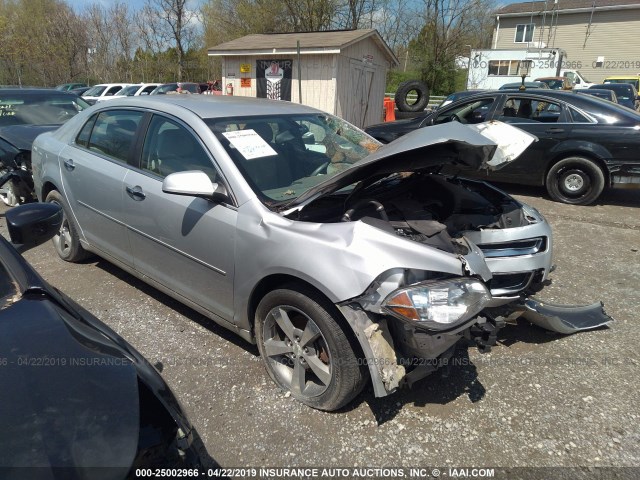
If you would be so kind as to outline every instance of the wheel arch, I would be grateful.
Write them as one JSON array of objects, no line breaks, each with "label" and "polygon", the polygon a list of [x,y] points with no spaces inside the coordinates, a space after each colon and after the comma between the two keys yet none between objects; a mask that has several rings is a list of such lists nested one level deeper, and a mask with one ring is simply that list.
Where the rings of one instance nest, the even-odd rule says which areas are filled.
[{"label": "wheel arch", "polygon": [[567,158],[576,157],[582,157],[595,163],[602,172],[605,178],[605,186],[611,186],[611,177],[610,172],[605,161],[601,156],[596,154],[592,151],[586,152],[582,149],[576,149],[574,148],[557,152],[548,163],[545,170],[543,178],[543,184],[545,183],[550,170],[559,162]]},{"label": "wheel arch", "polygon": [[260,302],[268,292],[281,288],[289,288],[304,293],[305,290],[310,291],[320,296],[326,300],[328,305],[332,307],[330,312],[343,329],[354,351],[359,358],[363,358],[363,351],[357,338],[355,333],[344,316],[327,295],[321,290],[309,282],[299,277],[289,274],[272,274],[260,280],[253,289],[247,303],[247,316],[250,327],[251,337],[255,342],[255,313]]},{"label": "wheel arch", "polygon": [[59,189],[53,182],[49,181],[45,181],[40,191],[40,193],[39,198],[44,202],[47,196],[51,191],[55,190],[59,191]]}]

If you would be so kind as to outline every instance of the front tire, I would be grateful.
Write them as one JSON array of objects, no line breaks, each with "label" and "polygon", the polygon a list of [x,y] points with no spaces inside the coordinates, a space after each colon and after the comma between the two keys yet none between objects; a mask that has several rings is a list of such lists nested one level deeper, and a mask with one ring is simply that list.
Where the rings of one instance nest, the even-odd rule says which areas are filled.
[{"label": "front tire", "polygon": [[78,232],[78,228],[72,218],[70,210],[66,201],[58,191],[54,190],[47,195],[45,202],[54,203],[60,206],[63,212],[63,220],[59,232],[53,237],[52,241],[57,252],[61,259],[70,262],[78,262],[88,257],[88,253],[83,248],[80,243]]},{"label": "front tire", "polygon": [[561,160],[552,166],[547,175],[545,185],[550,196],[553,200],[568,204],[579,205],[587,205],[594,202],[601,194],[605,186],[605,177],[603,171],[591,160],[581,157],[571,157]]},{"label": "front tire", "polygon": [[348,337],[334,316],[339,314],[331,303],[319,294],[310,290],[279,289],[270,292],[260,301],[256,313],[256,335],[259,350],[269,375],[280,388],[291,393],[293,397],[307,405],[320,410],[331,411],[338,409],[350,402],[363,388],[366,378]]}]

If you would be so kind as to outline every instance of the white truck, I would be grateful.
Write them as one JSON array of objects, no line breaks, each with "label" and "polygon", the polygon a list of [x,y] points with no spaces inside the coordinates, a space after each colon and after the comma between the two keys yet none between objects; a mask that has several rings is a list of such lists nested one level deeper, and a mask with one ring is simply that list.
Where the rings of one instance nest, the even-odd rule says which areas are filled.
[{"label": "white truck", "polygon": [[521,73],[528,67],[529,71],[525,80],[531,81],[541,77],[549,77],[566,76],[571,80],[575,89],[587,88],[594,84],[585,79],[577,69],[581,66],[581,62],[568,60],[565,50],[554,48],[530,48],[517,50],[497,49],[483,49],[471,50],[467,83],[467,90],[480,89],[497,89],[504,84],[521,81]]}]

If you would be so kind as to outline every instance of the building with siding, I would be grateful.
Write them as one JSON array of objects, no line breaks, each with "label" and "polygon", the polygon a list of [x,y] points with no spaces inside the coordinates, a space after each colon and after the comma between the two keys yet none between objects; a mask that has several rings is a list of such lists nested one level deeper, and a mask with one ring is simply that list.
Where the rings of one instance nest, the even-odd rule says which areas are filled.
[{"label": "building with siding", "polygon": [[[223,92],[227,94],[229,85],[235,95],[282,99],[305,104],[339,116],[361,128],[381,121],[387,71],[398,64],[398,60],[375,29],[360,30],[250,35],[233,40],[208,49],[208,55],[222,57]],[[303,95],[300,99],[299,86]]]},{"label": "building with siding", "polygon": [[507,5],[497,11],[492,44],[494,49],[560,48],[566,52],[565,67],[578,70],[591,82],[600,82],[606,77],[612,75],[640,75],[640,0],[549,0],[519,3]]}]

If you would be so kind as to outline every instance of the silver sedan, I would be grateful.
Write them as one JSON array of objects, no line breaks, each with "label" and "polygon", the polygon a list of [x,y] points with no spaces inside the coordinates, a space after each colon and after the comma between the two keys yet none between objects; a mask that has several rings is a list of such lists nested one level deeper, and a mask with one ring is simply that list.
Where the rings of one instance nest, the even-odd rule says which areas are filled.
[{"label": "silver sedan", "polygon": [[507,316],[528,315],[533,322],[564,333],[609,323],[600,303],[578,310],[541,304],[528,296],[545,285],[552,266],[550,226],[538,212],[485,183],[437,174],[446,163],[490,169],[513,160],[535,138],[515,128],[497,123],[470,127],[452,123],[412,134],[385,146],[337,117],[301,105],[235,97],[153,96],[142,98],[115,99],[82,112],[56,131],[39,136],[34,144],[32,161],[36,193],[41,201],[58,203],[64,210],[64,222],[54,242],[60,257],[72,263],[96,253],[259,346],[266,369],[276,384],[315,409],[334,410],[350,402],[370,379],[376,396],[383,396],[427,376],[453,355],[463,341],[488,352]]}]

